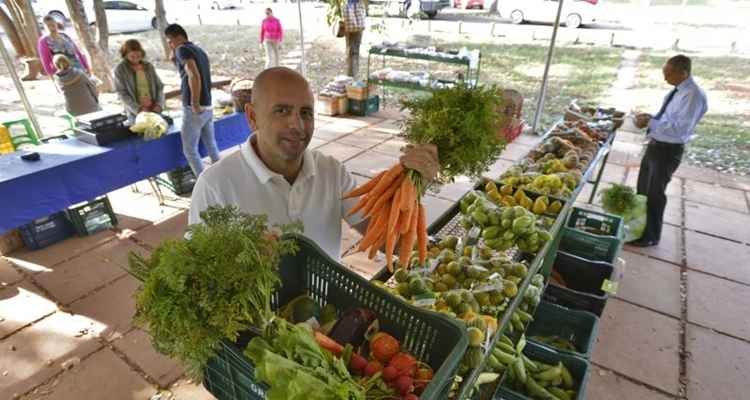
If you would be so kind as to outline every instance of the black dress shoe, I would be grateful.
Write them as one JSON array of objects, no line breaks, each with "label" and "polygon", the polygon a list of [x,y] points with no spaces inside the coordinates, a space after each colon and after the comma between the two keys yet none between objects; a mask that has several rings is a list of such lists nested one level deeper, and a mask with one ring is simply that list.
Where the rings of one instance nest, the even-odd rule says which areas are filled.
[{"label": "black dress shoe", "polygon": [[629,245],[637,247],[650,247],[658,245],[658,241],[651,240],[647,240],[639,239],[640,240],[636,240],[626,243]]}]

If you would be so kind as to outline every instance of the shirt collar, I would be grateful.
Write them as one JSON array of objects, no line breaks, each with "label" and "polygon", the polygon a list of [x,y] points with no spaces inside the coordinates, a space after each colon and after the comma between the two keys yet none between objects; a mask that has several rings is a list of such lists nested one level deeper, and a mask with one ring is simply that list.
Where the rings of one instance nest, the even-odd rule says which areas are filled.
[{"label": "shirt collar", "polygon": [[690,76],[678,85],[676,87],[677,91],[682,90],[690,86],[694,83],[692,76]]},{"label": "shirt collar", "polygon": [[[284,179],[283,175],[276,173],[268,168],[258,155],[250,141],[250,140],[242,145],[240,150],[243,157],[250,168],[256,175],[262,184],[266,184],[271,180],[275,178]],[[311,151],[306,149],[303,155],[303,164],[302,169],[295,182],[300,182],[316,175],[317,169]]]}]

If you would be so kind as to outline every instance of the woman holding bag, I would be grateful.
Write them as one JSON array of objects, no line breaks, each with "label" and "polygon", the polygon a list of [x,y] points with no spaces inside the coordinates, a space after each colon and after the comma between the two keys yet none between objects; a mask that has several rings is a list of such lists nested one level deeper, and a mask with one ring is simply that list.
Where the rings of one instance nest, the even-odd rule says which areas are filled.
[{"label": "woman holding bag", "polygon": [[115,89],[124,106],[128,119],[132,123],[139,112],[146,111],[161,113],[163,109],[165,100],[162,82],[152,64],[145,60],[145,52],[137,39],[129,39],[122,44],[120,51],[122,60],[114,70],[114,79]]}]

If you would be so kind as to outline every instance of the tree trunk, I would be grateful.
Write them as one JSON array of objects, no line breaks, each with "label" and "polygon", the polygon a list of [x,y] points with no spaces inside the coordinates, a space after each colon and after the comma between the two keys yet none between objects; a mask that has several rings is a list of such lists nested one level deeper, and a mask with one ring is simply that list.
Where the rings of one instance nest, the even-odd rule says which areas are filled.
[{"label": "tree trunk", "polygon": [[[16,56],[23,61],[25,68],[25,72],[22,77],[23,80],[35,80],[42,70],[41,65],[37,53],[37,43],[41,35],[37,23],[36,17],[30,1],[26,0],[9,0],[6,5],[11,15],[11,22],[14,28],[7,31],[12,43],[14,43],[14,34],[17,42],[13,44],[16,51]],[[3,26],[7,23],[7,15],[3,12]],[[20,50],[16,48],[16,44],[20,44]]]},{"label": "tree trunk", "polygon": [[159,34],[164,51],[164,56],[168,61],[171,57],[171,53],[172,51],[167,42],[165,33],[164,32],[167,26],[166,12],[164,5],[164,0],[155,0],[155,12],[157,24],[156,28],[159,32]]},{"label": "tree trunk", "polygon": [[22,40],[16,27],[11,19],[2,7],[0,7],[0,24],[7,35],[14,49],[16,57],[20,57],[28,53],[28,51],[25,46],[25,44]]},{"label": "tree trunk", "polygon": [[112,69],[107,54],[105,54],[93,38],[90,31],[82,0],[66,0],[70,16],[79,38],[84,45],[89,54],[90,58],[89,62],[93,73],[101,82],[99,89],[104,92],[111,92],[113,89],[113,80],[111,74]]},{"label": "tree trunk", "polygon": [[98,43],[100,47],[104,52],[107,56],[109,54],[108,39],[109,36],[108,23],[103,3],[103,0],[94,0],[94,8],[96,20],[96,24],[98,35]]},{"label": "tree trunk", "polygon": [[499,1],[501,0],[493,0],[492,3],[489,8],[489,13],[492,14],[499,15]]},{"label": "tree trunk", "polygon": [[36,47],[40,34],[34,14],[29,1],[21,0],[8,0],[6,4],[14,25],[25,50],[19,57],[36,57]]}]

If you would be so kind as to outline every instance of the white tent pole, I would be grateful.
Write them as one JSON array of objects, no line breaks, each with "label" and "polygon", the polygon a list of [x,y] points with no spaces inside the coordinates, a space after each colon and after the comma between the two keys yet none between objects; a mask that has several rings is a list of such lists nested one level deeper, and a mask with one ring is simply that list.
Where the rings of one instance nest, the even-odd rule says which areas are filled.
[{"label": "white tent pole", "polygon": [[559,0],[556,18],[554,23],[552,35],[546,59],[542,82],[538,99],[537,100],[537,107],[532,127],[532,133],[536,133],[538,127],[543,113],[544,100],[546,95],[549,71],[553,55],[558,30],[560,22],[561,14],[564,0]]},{"label": "white tent pole", "polygon": [[299,28],[300,34],[301,61],[300,70],[301,74],[306,78],[306,66],[305,57],[304,38],[303,25],[301,5],[302,0],[296,0],[298,5]]},{"label": "white tent pole", "polygon": [[17,74],[14,67],[13,62],[5,46],[4,40],[0,39],[0,51],[2,54],[3,59],[21,99],[24,107],[35,131],[39,138],[43,138],[44,136],[24,90],[22,83]]}]

